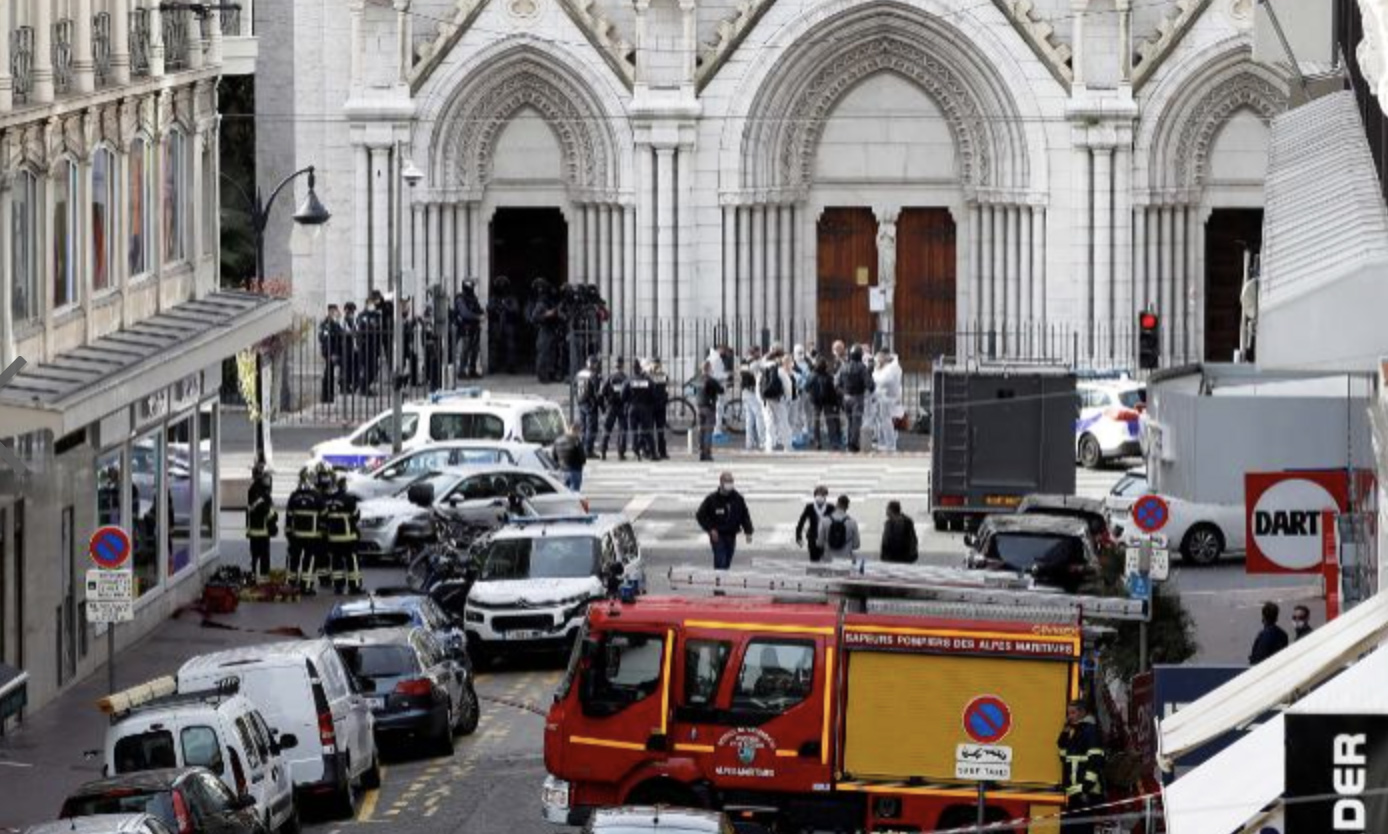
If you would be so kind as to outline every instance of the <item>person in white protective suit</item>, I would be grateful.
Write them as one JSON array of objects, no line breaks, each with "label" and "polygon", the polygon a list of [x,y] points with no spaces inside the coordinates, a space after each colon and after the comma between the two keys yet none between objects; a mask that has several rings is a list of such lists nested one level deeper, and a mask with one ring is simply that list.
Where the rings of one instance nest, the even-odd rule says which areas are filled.
[{"label": "person in white protective suit", "polygon": [[886,350],[881,350],[877,353],[873,379],[875,389],[876,423],[875,450],[887,452],[896,452],[898,438],[894,420],[904,415],[903,398],[903,373],[897,357]]}]

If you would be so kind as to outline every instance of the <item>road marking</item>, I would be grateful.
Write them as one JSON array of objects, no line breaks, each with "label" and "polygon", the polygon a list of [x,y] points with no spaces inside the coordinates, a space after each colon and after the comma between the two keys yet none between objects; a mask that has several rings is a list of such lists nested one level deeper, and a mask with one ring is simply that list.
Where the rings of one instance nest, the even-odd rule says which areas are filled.
[{"label": "road marking", "polygon": [[[367,790],[363,798],[362,804],[356,818],[358,822],[366,822],[371,820],[375,812],[381,789],[375,788]],[[386,776],[387,770],[385,767],[379,767],[379,774],[383,783]]]},{"label": "road marking", "polygon": [[642,514],[657,500],[657,494],[653,493],[649,493],[635,497],[630,500],[624,508],[623,513],[631,520],[639,519]]},{"label": "road marking", "polygon": [[31,768],[35,766],[33,764],[13,761],[12,761],[0,761],[0,766],[20,768]]}]

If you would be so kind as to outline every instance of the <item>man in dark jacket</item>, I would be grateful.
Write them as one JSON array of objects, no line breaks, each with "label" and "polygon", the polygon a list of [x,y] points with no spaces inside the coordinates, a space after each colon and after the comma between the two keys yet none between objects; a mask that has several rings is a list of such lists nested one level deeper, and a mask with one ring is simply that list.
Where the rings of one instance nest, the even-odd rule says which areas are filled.
[{"label": "man in dark jacket", "polygon": [[482,321],[484,310],[476,294],[475,281],[470,278],[463,282],[461,292],[455,297],[452,311],[453,323],[457,333],[457,365],[456,374],[458,378],[476,379],[481,377],[478,367]]},{"label": "man in dark jacket", "polygon": [[1262,629],[1256,637],[1249,658],[1249,663],[1255,665],[1287,647],[1289,640],[1287,633],[1277,623],[1280,612],[1279,606],[1273,602],[1265,602],[1261,610],[1262,622]]},{"label": "man in dark jacket", "polygon": [[887,515],[881,540],[880,557],[883,562],[914,563],[919,559],[917,534],[912,519],[903,514],[900,502],[892,499],[887,505]]},{"label": "man in dark jacket", "polygon": [[626,387],[627,377],[624,370],[624,358],[619,356],[615,361],[615,370],[604,379],[600,389],[600,401],[605,412],[604,421],[604,429],[600,452],[602,459],[606,460],[608,447],[615,426],[618,431],[617,445],[620,459],[626,461],[628,428],[627,405],[623,393]]},{"label": "man in dark jacket", "polygon": [[874,385],[871,373],[865,366],[861,348],[855,346],[849,355],[849,359],[839,371],[837,378],[837,387],[842,396],[843,406],[847,421],[847,446],[850,452],[859,452],[863,418],[868,395],[873,391]]},{"label": "man in dark jacket", "polygon": [[360,385],[360,370],[359,361],[362,348],[360,341],[360,324],[357,317],[357,308],[355,302],[347,301],[343,307],[344,313],[341,324],[342,330],[342,370],[339,381],[339,392],[346,394],[358,392]]},{"label": "man in dark jacket", "polygon": [[725,472],[721,474],[718,490],[707,495],[696,513],[696,520],[702,530],[709,536],[714,556],[714,566],[716,570],[726,570],[730,568],[735,551],[737,533],[744,532],[748,543],[752,542],[753,524],[745,500],[734,488],[734,480],[731,472]]},{"label": "man in dark jacket", "polygon": [[700,461],[712,462],[712,440],[717,418],[718,405],[724,393],[724,386],[714,377],[712,363],[707,361],[703,363],[701,376],[697,384],[696,401],[698,412]]},{"label": "man in dark jacket", "polygon": [[1310,617],[1309,607],[1299,604],[1294,607],[1292,620],[1294,625],[1294,639],[1298,641],[1307,636],[1314,630],[1309,621]]},{"label": "man in dark jacket", "polygon": [[654,410],[656,398],[654,384],[639,361],[634,359],[632,363],[632,375],[624,385],[622,396],[627,408],[627,419],[633,438],[633,449],[638,459],[654,460],[656,456]]},{"label": "man in dark jacket", "polygon": [[669,458],[667,444],[667,412],[669,401],[668,378],[661,362],[658,358],[652,361],[649,374],[652,385],[652,413],[654,449],[654,460],[665,460]]},{"label": "man in dark jacket", "polygon": [[553,456],[563,474],[565,485],[574,492],[580,492],[582,485],[583,473],[587,460],[587,456],[582,439],[579,434],[577,425],[571,423],[566,432],[555,441],[553,448]]},{"label": "man in dark jacket", "polygon": [[487,306],[489,353],[489,366],[493,374],[504,372],[512,375],[515,371],[515,359],[518,348],[518,337],[522,315],[521,304],[513,292],[508,277],[496,276],[492,281],[489,301]]},{"label": "man in dark jacket", "polygon": [[265,581],[269,577],[270,565],[271,538],[277,533],[277,514],[273,504],[271,478],[263,463],[256,463],[252,470],[252,481],[247,494],[246,533],[249,543],[253,576],[257,583]]},{"label": "man in dark jacket", "polygon": [[1070,703],[1067,709],[1067,720],[1057,742],[1062,766],[1063,783],[1066,793],[1066,806],[1063,830],[1068,833],[1093,834],[1095,826],[1092,820],[1093,808],[1103,803],[1105,793],[1103,779],[1106,758],[1101,733],[1085,702],[1076,700]]},{"label": "man in dark jacket", "polygon": [[824,449],[822,427],[827,434],[830,449],[841,449],[840,398],[827,358],[821,357],[815,363],[814,370],[807,385],[807,392],[812,406],[813,422],[813,435],[815,447],[820,450]]},{"label": "man in dark jacket", "polygon": [[287,520],[285,533],[288,544],[288,554],[287,567],[290,581],[298,585],[301,593],[309,595],[316,593],[317,570],[324,556],[322,548],[323,534],[320,524],[325,502],[323,495],[314,484],[311,471],[306,467],[301,472],[298,486],[289,497],[287,505]]},{"label": "man in dark jacket", "polygon": [[797,545],[803,545],[807,542],[804,534],[808,533],[808,551],[811,562],[820,562],[824,551],[819,545],[819,528],[831,509],[827,501],[828,489],[823,485],[817,485],[814,491],[812,501],[806,504],[796,526],[795,536]]},{"label": "man in dark jacket", "polygon": [[324,361],[324,368],[320,396],[320,401],[324,403],[334,403],[339,374],[341,374],[343,344],[343,330],[339,315],[339,307],[335,304],[329,304],[327,318],[319,325],[318,336],[320,351]]},{"label": "man in dark jacket", "polygon": [[582,427],[581,433],[585,454],[592,457],[595,453],[599,419],[601,408],[601,391],[603,380],[600,370],[600,358],[596,354],[588,357],[586,367],[575,376],[575,385],[578,420]]}]

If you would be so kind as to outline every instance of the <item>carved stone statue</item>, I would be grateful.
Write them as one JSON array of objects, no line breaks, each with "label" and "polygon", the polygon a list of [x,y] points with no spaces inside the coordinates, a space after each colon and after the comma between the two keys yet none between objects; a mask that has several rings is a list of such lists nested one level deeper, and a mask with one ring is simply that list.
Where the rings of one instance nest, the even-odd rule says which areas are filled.
[{"label": "carved stone statue", "polygon": [[878,261],[878,284],[885,294],[889,305],[892,298],[896,280],[895,272],[897,248],[896,244],[897,232],[895,219],[885,219],[879,221],[877,239]]}]

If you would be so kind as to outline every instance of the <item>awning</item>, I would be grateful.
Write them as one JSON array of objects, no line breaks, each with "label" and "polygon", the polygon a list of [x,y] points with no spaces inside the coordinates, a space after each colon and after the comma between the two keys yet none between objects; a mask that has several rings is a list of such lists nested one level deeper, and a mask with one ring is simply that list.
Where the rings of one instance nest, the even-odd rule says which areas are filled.
[{"label": "awning", "polygon": [[49,429],[57,437],[73,432],[234,354],[290,326],[293,315],[288,301],[245,292],[219,292],[172,308],[88,344],[60,354],[48,363],[27,365],[0,393],[0,434],[11,436]]},{"label": "awning", "polygon": [[[1162,792],[1168,834],[1228,834],[1242,830],[1270,805],[1281,798],[1285,790],[1284,715],[1279,714],[1178,779]],[[1296,703],[1289,712],[1323,714],[1388,713],[1388,690],[1382,683],[1388,676],[1388,651],[1376,650]]]}]

